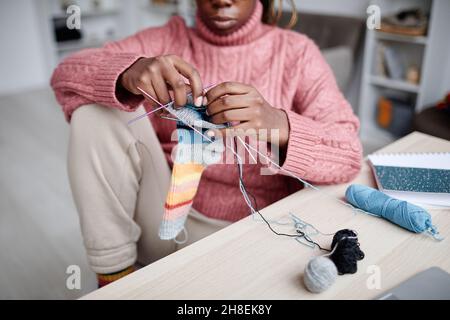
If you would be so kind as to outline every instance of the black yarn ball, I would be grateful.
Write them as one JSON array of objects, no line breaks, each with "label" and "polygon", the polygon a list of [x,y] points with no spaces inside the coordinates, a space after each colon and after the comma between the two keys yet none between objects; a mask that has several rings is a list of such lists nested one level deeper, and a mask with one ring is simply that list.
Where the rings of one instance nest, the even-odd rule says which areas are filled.
[{"label": "black yarn ball", "polygon": [[364,252],[360,249],[360,245],[357,238],[347,238],[350,237],[358,237],[354,231],[348,229],[344,229],[339,231],[334,235],[331,247],[334,251],[330,258],[335,264],[340,275],[349,273],[351,274],[356,273],[357,269],[357,261],[364,259]]}]

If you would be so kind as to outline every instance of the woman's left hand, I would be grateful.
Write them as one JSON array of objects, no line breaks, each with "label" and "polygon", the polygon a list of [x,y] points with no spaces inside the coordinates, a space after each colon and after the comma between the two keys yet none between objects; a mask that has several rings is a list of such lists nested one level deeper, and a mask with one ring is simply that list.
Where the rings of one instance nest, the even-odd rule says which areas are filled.
[{"label": "woman's left hand", "polygon": [[[258,91],[254,87],[240,83],[234,82],[224,82],[214,87],[207,92],[205,96],[207,101],[207,110],[212,122],[216,124],[239,122],[240,123],[231,127],[236,135],[248,135],[256,132],[258,139],[265,139],[282,147],[286,147],[289,137],[289,125],[287,116],[285,112],[270,105]],[[279,129],[279,141],[271,141],[271,130]]]}]

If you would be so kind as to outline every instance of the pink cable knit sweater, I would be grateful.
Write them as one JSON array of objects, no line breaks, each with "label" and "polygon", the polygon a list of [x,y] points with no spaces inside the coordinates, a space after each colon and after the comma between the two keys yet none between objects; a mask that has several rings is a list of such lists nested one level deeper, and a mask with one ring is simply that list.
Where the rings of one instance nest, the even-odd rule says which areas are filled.
[{"label": "pink cable knit sweater", "polygon": [[[188,28],[180,17],[173,17],[165,26],[146,29],[126,39],[108,44],[102,48],[83,50],[65,59],[56,69],[51,80],[51,84],[68,120],[75,109],[85,104],[96,103],[128,111],[133,110],[143,102],[143,98],[116,89],[116,83],[120,74],[140,58],[169,54],[178,55],[197,68],[205,86],[226,81],[235,81],[254,85],[272,106],[284,109],[288,116],[290,132],[286,158],[283,167],[302,178],[317,184],[343,183],[352,179],[358,173],[361,163],[361,146],[358,136],[359,123],[350,106],[339,90],[332,73],[316,45],[304,35],[263,24],[261,20],[262,7],[258,0],[255,11],[248,22],[238,30],[227,36],[214,35],[197,17],[195,29]],[[210,217],[232,221],[238,220],[248,215],[249,211],[239,190],[237,169],[235,165],[210,165],[205,171],[193,204],[195,209]],[[248,189],[257,199],[258,207],[262,208],[288,195],[302,186],[291,178],[281,174],[265,176],[260,175],[260,165],[244,165],[244,180]],[[150,118],[171,166],[170,154],[175,143],[171,141],[171,134],[175,127],[175,122],[154,117]]]}]

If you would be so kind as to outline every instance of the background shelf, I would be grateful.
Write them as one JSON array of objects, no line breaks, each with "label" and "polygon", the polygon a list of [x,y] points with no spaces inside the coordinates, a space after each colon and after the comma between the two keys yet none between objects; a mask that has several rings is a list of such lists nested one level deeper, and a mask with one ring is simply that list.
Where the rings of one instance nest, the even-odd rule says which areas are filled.
[{"label": "background shelf", "polygon": [[420,88],[418,85],[406,82],[406,81],[390,79],[386,77],[382,76],[376,76],[372,75],[370,79],[371,83],[374,85],[392,89],[404,91],[414,93],[418,93]]},{"label": "background shelf", "polygon": [[390,41],[394,41],[410,43],[425,45],[429,39],[425,36],[411,36],[396,34],[379,31],[376,31],[375,34],[376,38],[382,40]]},{"label": "background shelf", "polygon": [[[361,123],[361,137],[364,143],[373,144],[375,149],[398,138],[392,135],[379,126],[377,122],[377,114],[379,99],[383,97],[402,100],[411,105],[411,109],[414,114],[435,103],[449,90],[445,86],[445,72],[442,68],[446,65],[448,58],[448,32],[449,28],[448,15],[450,11],[450,0],[425,0],[420,2],[413,0],[403,0],[397,2],[398,6],[393,9],[392,13],[412,8],[419,7],[425,12],[429,14],[429,20],[426,36],[411,36],[372,30],[368,30],[365,39],[364,56],[358,113]],[[419,71],[419,84],[410,83],[404,80],[408,69],[414,65]],[[394,2],[386,0],[375,0],[370,3],[378,5],[382,8],[387,8]],[[390,66],[386,66],[386,47],[389,51]],[[390,72],[395,79],[389,78]],[[391,52],[395,52],[394,59]],[[396,119],[402,121],[408,120]]]},{"label": "background shelf", "polygon": [[[81,18],[94,18],[108,16],[112,16],[120,14],[120,11],[117,9],[101,9],[97,10],[92,10],[88,11],[84,10],[81,11]],[[53,15],[53,18],[58,19],[64,19],[68,16],[66,14],[60,13],[62,14],[57,14]]]}]

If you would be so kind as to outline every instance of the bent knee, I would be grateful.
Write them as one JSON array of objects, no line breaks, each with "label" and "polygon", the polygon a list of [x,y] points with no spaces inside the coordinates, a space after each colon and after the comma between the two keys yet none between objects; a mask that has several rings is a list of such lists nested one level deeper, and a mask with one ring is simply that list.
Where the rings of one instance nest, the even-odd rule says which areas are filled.
[{"label": "bent knee", "polygon": [[107,145],[113,145],[117,147],[121,146],[125,149],[136,140],[127,126],[126,122],[120,114],[122,111],[116,109],[95,104],[80,107],[73,113],[70,126],[70,145],[93,146],[97,147]]},{"label": "bent knee", "polygon": [[103,131],[109,131],[114,130],[115,127],[120,126],[124,126],[118,114],[120,111],[115,109],[95,104],[82,106],[73,112],[70,125],[71,127],[71,133],[77,136],[88,136],[92,138],[97,134]]}]

